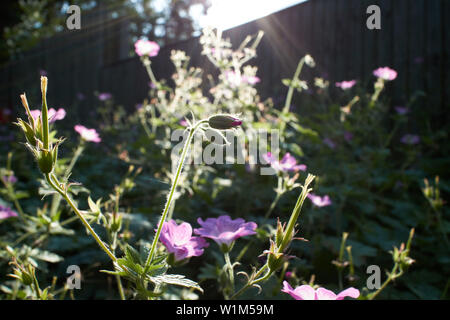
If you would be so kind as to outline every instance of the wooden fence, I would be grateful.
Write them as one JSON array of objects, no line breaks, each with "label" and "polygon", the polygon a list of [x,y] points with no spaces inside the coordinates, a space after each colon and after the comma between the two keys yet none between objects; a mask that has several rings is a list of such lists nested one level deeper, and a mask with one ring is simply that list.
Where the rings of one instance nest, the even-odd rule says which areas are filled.
[{"label": "wooden fence", "polygon": [[[450,28],[444,26],[450,19],[450,0],[310,0],[230,30],[224,33],[236,46],[248,35],[263,29],[265,35],[258,49],[258,57],[250,63],[259,67],[258,75],[264,80],[258,86],[263,97],[271,96],[283,91],[280,79],[292,76],[299,58],[308,52],[314,57],[317,65],[312,74],[325,77],[333,84],[337,81],[355,79],[362,81],[373,80],[372,71],[381,66],[388,66],[398,71],[398,78],[389,85],[393,104],[404,105],[415,91],[420,90],[426,93],[422,107],[429,109],[439,121],[448,121],[450,73],[449,58]],[[26,91],[34,103],[39,102],[39,70],[46,70],[49,77],[49,101],[56,103],[55,107],[63,106],[86,112],[99,104],[93,92],[112,92],[116,103],[132,108],[147,95],[149,81],[138,57],[130,55],[132,44],[127,32],[128,20],[124,18],[108,20],[105,13],[101,11],[96,15],[91,15],[87,21],[82,15],[82,29],[78,31],[67,31],[44,41],[20,60],[14,61],[0,69],[0,107],[18,108],[20,92]],[[157,77],[168,78],[172,69],[169,60],[170,50],[175,49],[185,50],[192,58],[192,64],[210,69],[210,65],[200,54],[201,49],[197,38],[165,46],[152,62]],[[381,8],[381,30],[370,30],[366,27],[367,7],[374,4]]]}]

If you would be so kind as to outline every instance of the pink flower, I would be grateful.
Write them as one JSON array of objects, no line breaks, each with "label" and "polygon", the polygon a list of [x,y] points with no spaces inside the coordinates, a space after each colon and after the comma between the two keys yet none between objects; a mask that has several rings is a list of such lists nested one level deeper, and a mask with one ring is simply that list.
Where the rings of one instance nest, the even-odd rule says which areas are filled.
[{"label": "pink flower", "polygon": [[395,70],[391,69],[388,67],[381,67],[373,71],[373,73],[376,77],[384,79],[389,81],[393,80],[397,77],[397,73]]},{"label": "pink flower", "polygon": [[147,55],[151,57],[157,56],[159,52],[160,48],[160,46],[155,42],[142,39],[139,40],[134,43],[135,48],[135,52],[140,56]]},{"label": "pink flower", "polygon": [[265,161],[271,165],[273,169],[279,172],[280,171],[286,172],[289,171],[306,171],[307,167],[306,165],[302,164],[297,165],[297,162],[295,158],[288,153],[286,153],[283,157],[281,161],[279,161],[273,156],[271,152],[268,152],[262,156]]},{"label": "pink flower", "polygon": [[339,87],[344,90],[352,88],[356,83],[356,80],[352,80],[348,81],[336,82],[336,87]]},{"label": "pink flower", "polygon": [[38,119],[41,113],[41,111],[36,109],[37,110],[30,110],[31,115],[35,121]]},{"label": "pink flower", "polygon": [[328,206],[332,204],[331,200],[328,195],[326,195],[322,197],[316,195],[312,193],[309,193],[307,196],[312,202],[315,206],[320,207]]},{"label": "pink flower", "polygon": [[417,135],[409,134],[407,134],[403,136],[400,141],[405,144],[411,145],[418,144],[420,141],[420,137]]},{"label": "pink flower", "polygon": [[98,95],[98,99],[101,101],[105,101],[108,100],[112,98],[112,94],[110,93],[101,93]]},{"label": "pink flower", "polygon": [[179,122],[179,124],[185,127],[188,127],[189,126],[188,122],[184,119],[181,119]]},{"label": "pink flower", "polygon": [[209,246],[209,245],[204,238],[192,236],[192,226],[188,223],[184,222],[179,225],[173,220],[164,223],[161,231],[160,240],[164,245],[169,253],[173,255],[175,263],[194,256],[198,256],[202,255],[204,251],[203,248]]},{"label": "pink flower", "polygon": [[324,288],[319,288],[316,290],[308,285],[304,285],[297,287],[293,289],[286,280],[283,283],[283,289],[280,291],[287,293],[297,300],[343,300],[345,297],[358,298],[360,294],[359,290],[351,287],[341,292],[337,295],[333,292]]},{"label": "pink flower", "polygon": [[6,219],[12,217],[16,217],[19,215],[16,212],[7,207],[0,205],[0,220]]},{"label": "pink flower", "polygon": [[216,218],[208,218],[204,221],[199,217],[197,221],[202,227],[194,230],[194,233],[203,237],[212,239],[225,251],[229,251],[231,248],[234,241],[239,238],[244,236],[256,234],[255,229],[257,228],[257,224],[253,222],[245,222],[245,220],[240,218],[233,220],[227,215]]},{"label": "pink flower", "polygon": [[244,76],[243,75],[242,80],[245,82],[249,84],[253,85],[260,82],[260,78],[256,76]]},{"label": "pink flower", "polygon": [[[53,109],[55,108],[50,108],[48,111],[48,115],[49,123],[54,123],[55,121],[64,119],[66,115],[66,111],[62,108],[60,108],[57,110]],[[31,110],[30,112],[33,118],[34,118],[36,122],[37,120],[41,114],[41,111],[39,110]]]},{"label": "pink flower", "polygon": [[89,129],[81,125],[75,125],[74,130],[79,133],[82,139],[89,142],[93,142],[97,143],[101,142],[101,139],[95,129]]}]

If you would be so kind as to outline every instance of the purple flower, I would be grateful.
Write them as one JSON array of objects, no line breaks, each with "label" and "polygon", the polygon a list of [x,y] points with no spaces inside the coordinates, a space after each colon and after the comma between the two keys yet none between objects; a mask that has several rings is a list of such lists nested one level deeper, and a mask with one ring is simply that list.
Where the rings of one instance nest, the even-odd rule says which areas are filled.
[{"label": "purple flower", "polygon": [[353,138],[353,134],[351,132],[347,131],[345,131],[344,134],[344,139],[348,142],[350,142]]},{"label": "purple flower", "polygon": [[110,93],[101,93],[98,95],[98,99],[101,101],[105,101],[108,100],[112,98],[112,94]]},{"label": "purple flower", "polygon": [[409,134],[407,134],[403,136],[400,141],[404,144],[413,145],[418,144],[420,141],[420,137],[417,135]]},{"label": "purple flower", "polygon": [[192,226],[188,223],[184,222],[179,225],[173,220],[164,223],[161,231],[160,240],[166,248],[169,253],[173,255],[174,262],[179,262],[194,256],[198,256],[202,255],[204,251],[203,248],[209,246],[209,245],[204,238],[192,236]]},{"label": "purple flower", "polygon": [[388,67],[381,67],[373,71],[373,73],[376,77],[384,79],[389,81],[393,80],[397,77],[397,73],[395,70],[391,69]]},{"label": "purple flower", "polygon": [[212,239],[219,245],[224,252],[228,252],[231,248],[235,240],[244,236],[256,234],[255,229],[257,228],[257,224],[253,222],[247,222],[243,219],[239,218],[232,220],[229,216],[225,215],[217,218],[208,218],[204,221],[199,217],[197,221],[202,227],[194,230],[194,233],[203,237]]},{"label": "purple flower", "polygon": [[356,80],[352,80],[348,81],[336,82],[336,87],[339,87],[344,90],[352,88],[356,83]]},{"label": "purple flower", "polygon": [[330,138],[325,138],[324,140],[323,138],[323,143],[325,144],[332,149],[335,149],[336,145]]},{"label": "purple flower", "polygon": [[283,172],[292,171],[306,171],[307,167],[306,165],[302,164],[297,164],[297,162],[295,158],[288,153],[286,153],[283,157],[281,161],[279,161],[273,156],[271,152],[268,152],[262,156],[265,161],[270,164],[272,168],[278,172],[283,171]]},{"label": "purple flower", "polygon": [[13,184],[17,182],[18,181],[16,177],[13,175],[8,175],[10,176],[5,176],[1,177],[3,181],[5,181],[7,183]]},{"label": "purple flower", "polygon": [[407,114],[410,111],[408,107],[400,106],[396,106],[395,109],[398,114],[403,115]]},{"label": "purple flower", "polygon": [[46,70],[41,69],[39,72],[40,76],[47,76],[47,74],[48,74]]},{"label": "purple flower", "polygon": [[157,56],[159,52],[160,48],[160,46],[155,42],[142,39],[139,40],[134,43],[135,48],[135,52],[140,56],[147,55],[151,57]]},{"label": "purple flower", "polygon": [[328,195],[321,197],[312,193],[309,193],[307,196],[312,202],[315,206],[320,207],[328,206],[332,204],[331,200]]},{"label": "purple flower", "polygon": [[335,293],[327,289],[323,288],[319,288],[315,290],[314,288],[308,285],[304,285],[297,287],[293,289],[286,280],[283,283],[283,289],[280,291],[287,293],[297,300],[343,300],[345,297],[358,298],[360,294],[359,290],[351,287],[343,291],[336,295]]},{"label": "purple flower", "polygon": [[101,142],[101,139],[95,129],[89,129],[81,125],[75,125],[74,130],[78,133],[79,133],[82,139],[89,142],[93,142],[97,143]]},{"label": "purple flower", "polygon": [[12,217],[16,217],[19,215],[16,212],[7,207],[0,205],[0,220],[6,219]]}]

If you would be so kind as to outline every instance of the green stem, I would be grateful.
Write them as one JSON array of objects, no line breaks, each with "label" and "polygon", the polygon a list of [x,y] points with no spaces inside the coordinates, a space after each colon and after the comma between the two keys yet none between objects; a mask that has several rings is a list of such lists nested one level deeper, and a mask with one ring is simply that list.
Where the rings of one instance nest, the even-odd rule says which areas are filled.
[{"label": "green stem", "polygon": [[234,273],[233,266],[232,266],[229,254],[229,252],[225,252],[224,255],[226,266],[228,272],[228,276],[230,287],[230,292],[234,292]]},{"label": "green stem", "polygon": [[286,228],[282,242],[278,250],[278,253],[282,253],[286,249],[292,238],[292,234],[294,230],[295,225],[297,221],[303,204],[310,190],[308,188],[309,185],[313,180],[316,177],[308,173],[305,183],[302,187],[302,191],[299,197],[292,213],[290,219]]},{"label": "green stem", "polygon": [[270,215],[275,208],[279,201],[283,193],[277,192],[276,196],[268,210],[265,215],[265,219],[269,218]]},{"label": "green stem", "polygon": [[260,277],[265,270],[268,269],[268,265],[266,263],[265,265],[261,267],[259,271],[254,275],[255,280],[249,280],[248,283],[239,290],[232,296],[231,296],[230,300],[234,300],[235,299],[248,289],[254,285],[269,278],[272,273],[269,269],[268,271],[264,276]]},{"label": "green stem", "polygon": [[157,85],[158,83],[151,68],[151,62],[148,56],[143,56],[142,61],[145,67],[151,81],[154,85]]},{"label": "green stem", "polygon": [[388,277],[380,288],[369,297],[368,300],[372,300],[376,298],[375,297],[385,289],[387,285],[391,282],[393,278],[392,275],[395,274],[396,271],[398,267],[398,263],[395,263],[395,264],[391,272]]},{"label": "green stem", "polygon": [[57,185],[55,183],[48,172],[45,176],[47,181],[53,189],[57,191],[67,202],[71,207],[75,213],[94,238],[103,251],[110,257],[113,262],[117,262],[117,259],[111,251],[107,247],[99,237],[79,210],[75,205],[68,195]]},{"label": "green stem", "polygon": [[[284,113],[288,113],[292,100],[294,91],[294,87],[291,82],[291,84],[286,97],[285,104],[282,111]],[[292,82],[298,80],[306,58],[302,58],[299,62],[296,70],[292,79]],[[282,121],[280,125],[280,133],[279,135],[281,139],[285,139],[283,134],[286,126],[286,122]]]},{"label": "green stem", "polygon": [[[69,176],[82,153],[84,149],[85,144],[83,139],[80,139],[80,143],[75,151],[73,156],[69,165],[66,169],[63,177],[63,181],[67,183]],[[56,193],[53,197],[51,207],[50,216],[53,217],[56,213],[59,207],[59,206],[61,199],[61,195]]]},{"label": "green stem", "polygon": [[157,231],[152,244],[151,249],[148,256],[145,264],[145,268],[148,268],[152,260],[156,250],[157,243],[158,243],[162,228],[167,216],[177,185],[179,180],[186,156],[188,152],[192,139],[196,131],[200,126],[202,124],[207,122],[207,120],[202,120],[197,123],[194,127],[189,129],[189,135],[183,148],[176,172],[176,174],[170,190],[168,198],[166,204],[159,222]]},{"label": "green stem", "polygon": [[33,282],[37,298],[40,300],[41,299],[41,295],[39,286],[36,276],[33,277]]}]

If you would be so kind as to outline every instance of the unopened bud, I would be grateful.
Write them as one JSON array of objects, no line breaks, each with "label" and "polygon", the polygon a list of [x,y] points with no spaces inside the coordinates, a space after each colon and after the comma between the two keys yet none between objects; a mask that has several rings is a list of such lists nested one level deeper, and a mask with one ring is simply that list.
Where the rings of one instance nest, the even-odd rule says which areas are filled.
[{"label": "unopened bud", "polygon": [[240,126],[243,122],[239,119],[230,115],[214,115],[209,118],[208,121],[209,126],[214,129],[223,130],[231,129],[235,127]]}]

